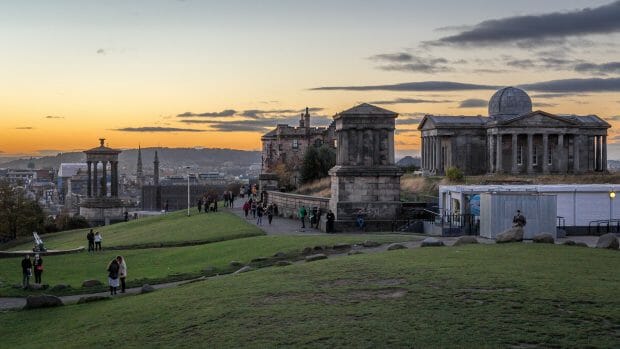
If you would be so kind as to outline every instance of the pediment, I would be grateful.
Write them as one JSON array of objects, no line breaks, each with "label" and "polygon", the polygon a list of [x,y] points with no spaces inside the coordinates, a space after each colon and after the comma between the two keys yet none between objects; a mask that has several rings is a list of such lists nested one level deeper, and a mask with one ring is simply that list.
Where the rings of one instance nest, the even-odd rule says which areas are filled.
[{"label": "pediment", "polygon": [[503,122],[502,125],[514,127],[562,127],[573,126],[577,124],[570,121],[556,116],[552,114],[547,113],[538,111],[539,112],[534,112],[511,119]]}]

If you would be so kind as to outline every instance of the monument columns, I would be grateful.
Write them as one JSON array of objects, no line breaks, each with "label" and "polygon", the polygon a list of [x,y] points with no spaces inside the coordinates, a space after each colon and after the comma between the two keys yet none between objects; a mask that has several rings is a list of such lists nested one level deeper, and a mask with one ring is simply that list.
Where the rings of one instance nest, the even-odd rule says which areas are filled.
[{"label": "monument columns", "polygon": [[564,135],[562,134],[558,134],[558,144],[557,142],[558,150],[557,149],[558,157],[558,170],[563,173],[567,171],[566,170],[565,161],[566,161],[564,153]]},{"label": "monument columns", "polygon": [[573,173],[579,173],[580,171],[580,148],[581,136],[576,134],[574,135],[573,136]]},{"label": "monument columns", "polygon": [[436,164],[437,174],[441,174],[442,170],[442,160],[441,147],[441,138],[438,136],[436,136],[436,146],[435,150],[436,154]]},{"label": "monument columns", "polygon": [[98,174],[98,161],[94,161],[93,164],[94,167],[93,172],[93,179],[92,183],[93,187],[92,186],[93,190],[92,196],[97,197],[99,196]]},{"label": "monument columns", "polygon": [[91,164],[92,164],[91,161],[87,161],[87,197],[91,197],[92,193],[92,184],[91,179],[92,181],[91,175],[92,177]]},{"label": "monument columns", "polygon": [[498,173],[502,173],[503,171],[502,156],[503,147],[503,143],[502,134],[498,133],[497,137],[496,148],[496,172]]},{"label": "monument columns", "polygon": [[489,172],[492,173],[494,172],[493,150],[493,135],[488,135],[487,137],[489,156],[488,154],[489,168]]},{"label": "monument columns", "polygon": [[103,168],[102,169],[101,191],[101,196],[106,197],[107,195],[107,161],[102,161]]},{"label": "monument columns", "polygon": [[527,170],[528,174],[533,174],[534,170],[534,157],[533,146],[534,148],[533,141],[533,134],[528,134],[527,136],[528,150],[528,163]]},{"label": "monument columns", "polygon": [[608,136],[604,135],[602,137],[602,166],[601,170],[604,171],[608,170],[607,169],[607,137]]},{"label": "monument columns", "polygon": [[601,169],[601,136],[597,136],[599,135],[595,136],[596,141],[595,154],[595,171],[600,171]]},{"label": "monument columns", "polygon": [[512,165],[511,170],[512,174],[516,174],[518,171],[517,163],[518,149],[518,134],[514,133],[511,134],[512,138]]},{"label": "monument columns", "polygon": [[549,172],[549,160],[548,162],[549,157],[548,138],[548,134],[544,133],[546,134],[543,134],[543,155],[542,164],[543,174],[548,174]]}]

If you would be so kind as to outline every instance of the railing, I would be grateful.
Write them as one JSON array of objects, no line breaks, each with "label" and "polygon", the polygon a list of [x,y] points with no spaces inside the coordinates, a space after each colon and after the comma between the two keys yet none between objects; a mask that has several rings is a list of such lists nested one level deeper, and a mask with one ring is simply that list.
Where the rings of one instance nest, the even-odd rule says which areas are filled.
[{"label": "railing", "polygon": [[469,235],[479,235],[479,222],[473,214],[464,214],[442,213],[444,214],[427,209],[417,209],[418,217],[410,218],[405,225],[398,229],[402,231],[406,230],[410,227],[412,223],[419,222],[429,222],[442,227],[442,233],[450,235],[460,235],[464,234]]},{"label": "railing", "polygon": [[[596,227],[596,235],[600,235],[603,233],[620,233],[620,219],[611,219],[609,220],[598,220],[590,221],[588,227],[588,235],[592,235],[592,230]],[[602,229],[603,228],[606,230],[602,231]]]},{"label": "railing", "polygon": [[557,224],[556,228],[558,229],[565,230],[565,217],[559,216],[557,216]]}]

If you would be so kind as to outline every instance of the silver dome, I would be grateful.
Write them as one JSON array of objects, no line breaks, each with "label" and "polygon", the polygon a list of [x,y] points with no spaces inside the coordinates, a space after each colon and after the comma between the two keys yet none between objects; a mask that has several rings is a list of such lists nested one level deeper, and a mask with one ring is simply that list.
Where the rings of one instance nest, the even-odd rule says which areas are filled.
[{"label": "silver dome", "polygon": [[516,116],[526,114],[532,112],[532,102],[528,94],[521,89],[512,87],[507,87],[499,90],[492,96],[489,102],[488,111],[490,117],[505,115]]}]

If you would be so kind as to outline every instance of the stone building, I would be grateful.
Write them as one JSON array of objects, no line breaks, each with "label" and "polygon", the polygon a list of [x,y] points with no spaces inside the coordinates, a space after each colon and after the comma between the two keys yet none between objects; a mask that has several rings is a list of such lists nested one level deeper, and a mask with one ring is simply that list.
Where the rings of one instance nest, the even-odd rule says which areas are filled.
[{"label": "stone building", "polygon": [[293,181],[300,179],[300,171],[304,155],[309,146],[314,146],[318,147],[325,145],[335,148],[335,126],[333,122],[329,127],[311,127],[310,115],[307,107],[305,113],[302,113],[297,127],[284,124],[278,124],[275,129],[265,134],[261,137],[262,145],[262,166],[261,173],[259,177],[260,186],[264,189],[276,189],[277,185],[276,166],[283,165],[292,173]]},{"label": "stone building", "polygon": [[99,147],[85,151],[87,168],[87,197],[80,204],[80,214],[92,225],[110,224],[116,221],[120,221],[124,219],[124,209],[122,201],[118,198],[119,190],[118,156],[122,151],[110,148],[104,145],[105,139],[101,138]]},{"label": "stone building", "polygon": [[442,116],[426,115],[420,123],[418,128],[421,132],[421,147],[422,169],[426,174],[443,175],[448,168],[457,167],[467,175],[476,175],[488,173],[531,174],[575,174],[607,171],[607,129],[612,126],[597,116],[557,115],[538,110],[533,112],[531,99],[524,90],[512,87],[506,87],[496,92],[489,101],[488,117],[478,116]]},{"label": "stone building", "polygon": [[362,214],[367,222],[373,224],[370,229],[383,230],[390,230],[393,221],[399,217],[402,206],[400,199],[400,178],[403,171],[395,164],[394,141],[395,120],[399,114],[365,103],[339,113],[334,117],[338,145],[336,165],[329,171],[331,178],[331,194],[329,206],[336,216],[336,231],[358,230],[355,221],[358,214]]}]

